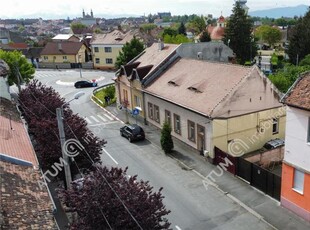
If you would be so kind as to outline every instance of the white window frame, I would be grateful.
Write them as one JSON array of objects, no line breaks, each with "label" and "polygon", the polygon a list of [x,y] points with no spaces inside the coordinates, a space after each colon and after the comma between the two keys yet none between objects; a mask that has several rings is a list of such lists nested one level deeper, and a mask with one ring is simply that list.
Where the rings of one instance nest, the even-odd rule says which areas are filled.
[{"label": "white window frame", "polygon": [[97,52],[95,53],[99,52],[99,47],[94,47],[94,52]]},{"label": "white window frame", "polygon": [[67,60],[67,56],[63,56],[63,60]]},{"label": "white window frame", "polygon": [[95,62],[96,64],[100,64],[100,58],[95,58]]},{"label": "white window frame", "polygon": [[272,123],[272,132],[273,136],[274,134],[278,134],[279,132],[279,119],[277,118],[273,118]]},{"label": "white window frame", "polygon": [[181,118],[178,114],[174,114],[174,132],[180,135],[181,135]]},{"label": "white window frame", "polygon": [[293,186],[293,190],[301,194],[303,194],[304,188],[304,181],[305,173],[295,168],[294,171],[294,177]]},{"label": "white window frame", "polygon": [[48,60],[48,56],[44,56],[44,60]]},{"label": "white window frame", "polygon": [[153,104],[149,102],[148,103],[148,117],[153,120],[154,119],[153,112],[154,111],[153,108]]},{"label": "white window frame", "polygon": [[196,136],[195,126],[195,122],[188,120],[188,139],[193,142],[196,143],[196,138],[195,134]]},{"label": "white window frame", "polygon": [[139,97],[135,95],[134,96],[135,104],[137,107],[141,107],[141,102],[140,97]]},{"label": "white window frame", "polygon": [[159,106],[155,105],[153,105],[154,111],[154,120],[158,123],[160,123],[160,115]]}]

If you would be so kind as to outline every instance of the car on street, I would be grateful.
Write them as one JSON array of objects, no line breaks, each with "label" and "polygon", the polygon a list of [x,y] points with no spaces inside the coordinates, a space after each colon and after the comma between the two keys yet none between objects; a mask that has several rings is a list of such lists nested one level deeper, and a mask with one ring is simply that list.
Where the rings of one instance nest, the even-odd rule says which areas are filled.
[{"label": "car on street", "polygon": [[98,83],[97,82],[93,82],[84,80],[83,81],[79,81],[75,82],[75,85],[74,83],[75,88],[79,88],[92,87],[97,87],[98,85]]},{"label": "car on street", "polygon": [[120,135],[127,138],[130,141],[128,142],[132,142],[138,140],[144,140],[145,138],[145,134],[143,128],[136,124],[131,124],[133,125],[126,125],[120,128]]}]

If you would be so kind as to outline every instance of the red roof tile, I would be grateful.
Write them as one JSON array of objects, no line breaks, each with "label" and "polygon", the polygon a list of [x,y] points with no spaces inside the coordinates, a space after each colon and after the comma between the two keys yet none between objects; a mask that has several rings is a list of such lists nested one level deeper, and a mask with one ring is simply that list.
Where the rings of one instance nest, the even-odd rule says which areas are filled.
[{"label": "red roof tile", "polygon": [[296,107],[302,109],[309,110],[310,112],[310,72],[307,72],[297,80],[293,87],[291,89],[286,96],[284,100],[284,103],[290,106]]}]

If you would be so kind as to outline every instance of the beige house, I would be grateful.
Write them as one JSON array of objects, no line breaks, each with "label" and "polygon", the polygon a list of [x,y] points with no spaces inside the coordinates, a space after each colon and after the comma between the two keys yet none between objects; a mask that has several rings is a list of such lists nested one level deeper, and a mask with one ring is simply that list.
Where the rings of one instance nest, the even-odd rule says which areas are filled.
[{"label": "beige house", "polygon": [[130,42],[133,38],[135,34],[135,32],[134,31],[130,31],[126,33],[121,32],[123,31],[116,30],[106,34],[94,34],[90,43],[93,56],[94,66],[95,69],[114,69],[116,59],[123,46],[127,43],[125,42]]},{"label": "beige house", "polygon": [[171,124],[173,136],[200,152],[208,155],[213,160],[215,156],[214,151],[214,146],[233,156],[240,156],[244,154],[261,148],[266,141],[276,138],[284,138],[285,126],[285,111],[280,103],[278,91],[269,80],[256,66],[248,67],[224,63],[209,62],[200,60],[180,58],[176,61],[164,72],[144,89],[147,122],[160,128],[165,120]]}]

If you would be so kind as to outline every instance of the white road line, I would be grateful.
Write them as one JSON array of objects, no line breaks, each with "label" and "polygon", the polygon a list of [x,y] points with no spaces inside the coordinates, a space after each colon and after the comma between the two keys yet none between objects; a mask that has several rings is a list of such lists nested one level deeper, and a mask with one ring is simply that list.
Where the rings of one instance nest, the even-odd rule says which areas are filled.
[{"label": "white road line", "polygon": [[89,118],[85,117],[84,119],[86,120],[88,124],[92,124],[92,123]]},{"label": "white road line", "polygon": [[106,114],[103,114],[110,120],[115,120],[113,118]]},{"label": "white road line", "polygon": [[97,117],[98,117],[105,122],[106,121],[107,121],[105,118],[100,115],[97,115]]},{"label": "white road line", "polygon": [[118,165],[118,162],[106,151],[103,147],[103,151],[114,161],[114,163]]},{"label": "white road line", "polygon": [[90,116],[90,118],[92,118],[95,122],[99,122],[99,120],[93,116]]},{"label": "white road line", "polygon": [[178,226],[177,225],[175,226],[177,230],[183,230]]}]

